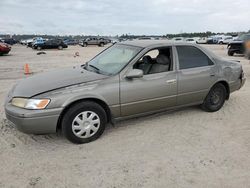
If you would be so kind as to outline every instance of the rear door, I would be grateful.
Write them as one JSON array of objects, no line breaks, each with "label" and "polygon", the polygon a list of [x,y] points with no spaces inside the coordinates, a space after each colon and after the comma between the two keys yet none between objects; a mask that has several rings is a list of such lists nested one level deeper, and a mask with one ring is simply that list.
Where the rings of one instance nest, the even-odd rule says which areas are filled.
[{"label": "rear door", "polygon": [[183,105],[199,103],[203,102],[203,101],[210,89],[217,79],[216,75],[216,68],[214,62],[200,49],[194,46],[176,46],[178,59],[178,88],[177,101],[177,105]]}]

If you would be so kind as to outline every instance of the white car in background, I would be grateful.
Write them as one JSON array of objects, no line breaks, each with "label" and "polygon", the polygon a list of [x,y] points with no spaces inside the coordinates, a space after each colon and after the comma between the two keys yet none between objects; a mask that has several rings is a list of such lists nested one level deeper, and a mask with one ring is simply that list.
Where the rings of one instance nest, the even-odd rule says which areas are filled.
[{"label": "white car in background", "polygon": [[199,44],[207,44],[208,38],[206,37],[202,37],[198,39],[196,43]]},{"label": "white car in background", "polygon": [[185,42],[192,43],[196,43],[196,42],[195,38],[187,38],[186,37]]},{"label": "white car in background", "polygon": [[234,40],[235,39],[231,36],[226,36],[222,37],[222,38],[218,40],[218,44],[227,44]]},{"label": "white car in background", "polygon": [[172,41],[178,42],[182,42],[185,41],[183,37],[174,37],[176,38],[172,38]]},{"label": "white car in background", "polygon": [[20,43],[23,45],[27,45],[32,42],[33,42],[33,39],[27,39],[23,40],[20,40]]}]

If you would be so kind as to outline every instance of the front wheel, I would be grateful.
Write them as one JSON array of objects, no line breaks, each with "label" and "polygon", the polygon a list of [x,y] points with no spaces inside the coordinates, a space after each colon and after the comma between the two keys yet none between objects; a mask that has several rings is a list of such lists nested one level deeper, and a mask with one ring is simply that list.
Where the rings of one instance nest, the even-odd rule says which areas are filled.
[{"label": "front wheel", "polygon": [[202,105],[202,109],[208,112],[214,112],[220,110],[223,105],[225,101],[227,92],[225,86],[223,84],[219,83],[215,85],[214,85],[209,92]]},{"label": "front wheel", "polygon": [[105,129],[105,126],[107,122],[107,117],[105,111],[101,106],[96,103],[90,101],[86,101],[77,104],[71,107],[64,115],[62,119],[62,131],[66,138],[70,141],[78,144],[87,143],[95,140],[101,136]]},{"label": "front wheel", "polygon": [[58,46],[58,49],[61,50],[64,48],[62,46]]}]

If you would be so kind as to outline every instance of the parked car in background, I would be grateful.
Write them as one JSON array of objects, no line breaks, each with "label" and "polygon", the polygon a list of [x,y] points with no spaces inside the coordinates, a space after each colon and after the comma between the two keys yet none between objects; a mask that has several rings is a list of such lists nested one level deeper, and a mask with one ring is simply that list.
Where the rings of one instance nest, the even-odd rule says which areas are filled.
[{"label": "parked car in background", "polygon": [[186,37],[185,42],[192,43],[196,43],[196,40],[193,38],[187,38]]},{"label": "parked car in background", "polygon": [[74,39],[64,39],[63,42],[67,45],[76,45],[80,42],[78,40]]},{"label": "parked car in background", "polygon": [[35,44],[33,45],[33,49],[41,50],[42,49],[56,49],[56,48],[60,50],[64,49],[62,48],[67,48],[68,46],[60,39],[50,39],[52,40],[48,40],[43,43]]},{"label": "parked car in background", "polygon": [[244,54],[245,52],[245,42],[246,42],[250,40],[250,33],[246,33],[248,34],[243,34],[236,39],[236,40],[229,42],[228,47],[228,54],[229,56],[233,56],[235,54]]},{"label": "parked car in background", "polygon": [[8,44],[1,42],[0,43],[0,55],[8,54],[10,52],[11,48]]},{"label": "parked car in background", "polygon": [[17,43],[18,41],[12,38],[4,38],[6,39],[2,39],[2,42],[7,43],[5,44],[13,45]]},{"label": "parked car in background", "polygon": [[149,40],[135,40],[116,44],[106,49],[84,65],[40,74],[28,78],[21,81],[10,90],[5,102],[5,111],[7,119],[14,123],[19,130],[28,133],[37,134],[54,133],[59,130],[62,130],[63,135],[72,142],[77,143],[85,143],[90,142],[100,137],[104,131],[106,124],[118,120],[139,116],[166,110],[194,105],[200,105],[204,111],[215,112],[222,108],[225,101],[229,99],[231,93],[241,88],[244,84],[245,80],[243,70],[241,64],[237,62],[223,59],[215,55],[210,51],[203,47],[195,44],[168,42]]},{"label": "parked car in background", "polygon": [[207,39],[208,41],[207,37],[202,37],[198,39],[197,39],[196,43],[199,44],[207,44]]},{"label": "parked car in background", "polygon": [[111,38],[111,43],[114,44],[120,42],[119,38]]},{"label": "parked car in background", "polygon": [[32,47],[33,49],[33,46],[37,44],[41,44],[45,42],[47,40],[42,38],[42,37],[36,37],[31,40],[33,41],[29,41],[27,44],[28,47]]},{"label": "parked car in background", "polygon": [[231,36],[224,36],[220,38],[219,37],[218,44],[227,44],[232,41],[233,41],[233,37]]},{"label": "parked car in background", "polygon": [[109,38],[99,38],[102,40],[106,40],[107,44],[110,43],[111,43],[111,39]]},{"label": "parked car in background", "polygon": [[154,38],[150,37],[140,37],[136,39],[140,40],[152,40]]},{"label": "parked car in background", "polygon": [[184,37],[176,37],[171,39],[173,40],[171,41],[179,42],[183,42],[184,41]]},{"label": "parked car in background", "polygon": [[207,44],[217,44],[219,39],[221,38],[215,35],[213,36],[211,36],[207,38]]},{"label": "parked car in background", "polygon": [[20,44],[24,45],[28,45],[28,44],[33,42],[33,39],[23,39],[25,40],[21,40],[20,43]]},{"label": "parked car in background", "polygon": [[35,38],[37,39],[33,40],[32,47],[33,49],[33,46],[39,44],[43,44],[46,40],[47,39],[39,38]]},{"label": "parked car in background", "polygon": [[85,39],[80,41],[79,44],[80,45],[83,47],[87,47],[89,45],[97,45],[102,47],[108,43],[109,42],[105,39],[104,38],[90,37],[91,38],[87,38]]}]

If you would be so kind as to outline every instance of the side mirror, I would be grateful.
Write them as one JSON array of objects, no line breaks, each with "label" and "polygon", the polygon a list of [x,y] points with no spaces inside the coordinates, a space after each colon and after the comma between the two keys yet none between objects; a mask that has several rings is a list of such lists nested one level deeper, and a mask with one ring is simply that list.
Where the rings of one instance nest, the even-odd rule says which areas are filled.
[{"label": "side mirror", "polygon": [[135,78],[139,78],[143,77],[143,71],[139,69],[133,69],[131,70],[127,73],[126,78],[131,79]]}]

